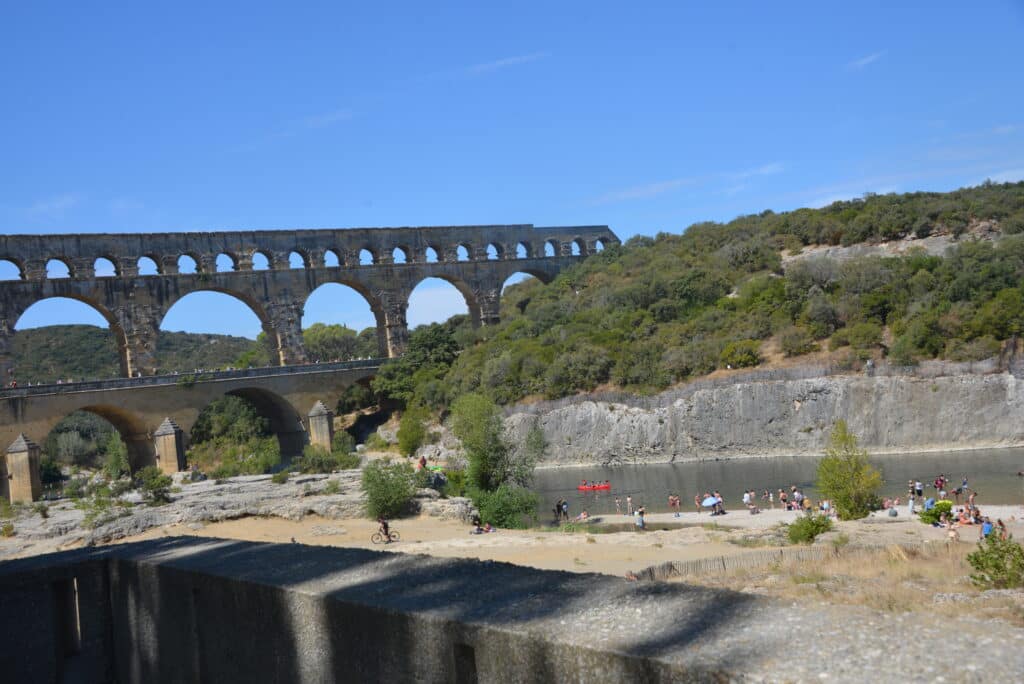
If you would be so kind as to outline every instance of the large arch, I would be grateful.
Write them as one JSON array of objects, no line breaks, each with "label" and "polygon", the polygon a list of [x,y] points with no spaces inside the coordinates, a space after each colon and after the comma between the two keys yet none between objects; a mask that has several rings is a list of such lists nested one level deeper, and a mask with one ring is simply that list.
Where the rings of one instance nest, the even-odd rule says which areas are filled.
[{"label": "large arch", "polygon": [[[325,351],[311,347],[304,333],[309,360],[316,361],[348,360],[369,355],[386,356],[386,339],[383,335],[386,325],[381,305],[366,287],[354,281],[338,280],[324,283],[312,291],[305,301],[303,308],[302,328],[305,332],[317,324],[328,326],[342,325],[357,334],[352,353],[346,358],[336,358],[333,353],[327,358],[320,358]],[[366,335],[372,335],[375,348],[371,351],[366,348]]]},{"label": "large arch", "polygon": [[[112,335],[120,377],[128,377],[127,338],[124,329],[114,314],[92,299],[69,295],[45,297],[34,301],[17,313],[12,331],[14,345],[18,345],[17,332],[29,329],[43,328],[58,325],[90,325],[101,329],[106,326]],[[11,380],[34,383],[64,380],[54,363],[55,377],[18,377],[18,368],[14,368]],[[8,378],[1,381],[6,383]]]},{"label": "large arch", "polygon": [[[89,413],[102,419],[112,427],[126,447],[129,466],[132,472],[155,463],[155,454],[147,426],[142,418],[120,407],[104,404],[89,404],[78,408],[58,419],[43,438],[43,449],[47,456],[63,463],[69,462],[59,457],[68,455],[53,451],[55,447],[60,448],[59,441],[50,438],[70,419],[78,412]],[[75,461],[76,465],[101,465],[98,463],[86,464]],[[64,433],[77,432],[74,430],[60,430]],[[88,437],[82,437],[83,442],[89,442]],[[93,447],[100,447],[100,444],[94,444]]]},{"label": "large arch", "polygon": [[[258,302],[240,293],[220,288],[210,287],[192,291],[176,300],[165,312],[159,324],[160,332],[184,332],[226,335],[256,339],[261,331],[267,333],[276,349],[278,342],[277,335],[266,312]],[[161,368],[160,371],[191,371],[193,368]],[[235,359],[219,359],[218,365],[230,365]],[[160,335],[157,340],[157,351],[161,349]],[[277,365],[278,359],[272,359],[272,364]]]},{"label": "large arch", "polygon": [[269,421],[271,430],[278,439],[283,463],[288,463],[290,459],[301,454],[307,440],[307,434],[301,417],[295,407],[283,397],[271,391],[258,387],[247,387],[233,390],[225,394],[242,398],[251,404],[259,415]]},{"label": "large arch", "polygon": [[[456,315],[469,314],[475,326],[480,324],[480,310],[476,295],[468,283],[452,276],[438,275],[421,279],[409,294],[406,316],[410,330],[421,325],[443,321]],[[458,305],[460,294],[465,308]]]}]

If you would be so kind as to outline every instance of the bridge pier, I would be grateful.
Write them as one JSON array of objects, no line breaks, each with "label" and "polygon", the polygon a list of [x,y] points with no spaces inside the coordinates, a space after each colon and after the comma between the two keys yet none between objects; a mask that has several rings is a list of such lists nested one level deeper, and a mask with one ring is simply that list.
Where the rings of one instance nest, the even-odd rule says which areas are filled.
[{"label": "bridge pier", "polygon": [[408,306],[408,294],[403,294],[384,291],[381,296],[385,324],[386,346],[386,357],[393,358],[399,356],[404,352],[408,343],[409,334],[406,314]]},{"label": "bridge pier", "polygon": [[7,482],[9,499],[11,503],[30,503],[39,499],[42,494],[42,489],[40,471],[40,447],[21,433],[6,451],[6,473],[3,473]]},{"label": "bridge pier", "polygon": [[317,401],[308,414],[309,432],[309,438],[310,444],[321,447],[330,452],[333,440],[333,414],[322,401]]},{"label": "bridge pier", "polygon": [[161,471],[168,474],[184,470],[186,465],[184,443],[184,435],[182,429],[168,416],[154,433],[154,445],[157,464]]},{"label": "bridge pier", "polygon": [[263,327],[267,333],[277,344],[277,351],[280,365],[294,365],[303,363],[307,361],[302,334],[302,325],[303,307],[301,302],[287,302],[277,303],[271,302],[266,305],[269,323]]}]

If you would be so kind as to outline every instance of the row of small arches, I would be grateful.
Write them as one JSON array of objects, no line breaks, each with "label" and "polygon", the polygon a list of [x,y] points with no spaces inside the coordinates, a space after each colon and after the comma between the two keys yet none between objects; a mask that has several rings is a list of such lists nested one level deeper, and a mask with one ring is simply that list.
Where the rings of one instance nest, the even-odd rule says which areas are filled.
[{"label": "row of small arches", "polygon": [[[77,277],[112,277],[121,274],[113,259],[99,257],[93,262],[93,274],[73,272],[68,263],[58,258],[50,259],[46,265],[46,278],[51,279]],[[365,247],[358,253],[359,265],[377,265],[382,263],[409,263],[413,254],[412,249],[395,246],[387,262],[381,259],[381,255]],[[0,259],[0,280],[19,280],[24,278],[23,269],[10,259]],[[231,272],[239,270],[238,258],[226,253],[220,253],[215,257],[214,272]],[[201,272],[200,262],[194,255],[184,254],[177,258],[177,273],[189,274]],[[589,251],[582,238],[568,243],[570,255],[577,256],[603,251],[605,244],[600,238]],[[163,272],[154,257],[144,256],[137,260],[138,276],[157,275]],[[288,256],[288,268],[298,269],[315,267],[310,256],[293,250]],[[270,270],[274,265],[270,256],[261,251],[253,253],[251,271]],[[500,260],[506,258],[504,247],[496,243],[489,243],[485,249],[486,260]],[[472,247],[467,244],[459,244],[453,255],[458,262],[472,261]],[[553,257],[562,254],[562,244],[556,240],[549,240],[544,243],[544,257]],[[322,267],[338,267],[342,265],[338,253],[333,250],[325,250]],[[535,257],[530,243],[521,242],[516,245],[515,258],[522,259]],[[420,261],[426,263],[438,263],[441,259],[437,249],[433,247],[426,247]]]}]

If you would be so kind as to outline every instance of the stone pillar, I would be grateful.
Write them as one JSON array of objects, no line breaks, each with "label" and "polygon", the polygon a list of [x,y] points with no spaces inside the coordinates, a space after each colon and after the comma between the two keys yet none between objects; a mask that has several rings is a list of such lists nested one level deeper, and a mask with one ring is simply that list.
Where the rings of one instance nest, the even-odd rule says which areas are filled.
[{"label": "stone pillar", "polygon": [[322,447],[328,451],[331,450],[333,435],[333,414],[322,401],[317,401],[308,414],[309,430],[309,441],[313,445]]},{"label": "stone pillar", "polygon": [[392,291],[385,291],[380,293],[380,297],[384,314],[387,345],[387,357],[393,358],[401,355],[405,350],[408,340],[408,327],[406,317],[408,302],[408,297]]},{"label": "stone pillar", "polygon": [[241,253],[236,256],[235,265],[236,271],[253,271],[253,253]]},{"label": "stone pillar", "polygon": [[488,258],[487,243],[482,245],[473,245],[469,251],[469,257],[471,261],[487,261],[489,257]]},{"label": "stone pillar", "polygon": [[272,334],[267,330],[272,339],[277,341],[277,351],[280,365],[292,365],[305,363],[307,359],[303,343],[301,323],[303,314],[303,307],[301,302],[272,302],[266,305],[266,309]]},{"label": "stone pillar", "polygon": [[572,256],[572,242],[570,241],[559,242],[560,248],[557,255],[564,256]]},{"label": "stone pillar", "polygon": [[161,274],[179,274],[178,256],[165,256],[160,259],[158,266]]},{"label": "stone pillar", "polygon": [[134,278],[139,276],[139,268],[137,259],[129,258],[119,259],[116,265],[117,274],[121,277],[128,278]]},{"label": "stone pillar", "polygon": [[73,278],[91,278],[95,277],[95,273],[94,260],[82,257],[69,258],[69,275]]},{"label": "stone pillar", "polygon": [[46,262],[42,260],[26,260],[23,267],[23,278],[26,280],[45,280],[47,276]]},{"label": "stone pillar", "polygon": [[211,255],[209,254],[200,254],[196,265],[198,272],[207,273],[213,273],[217,272],[216,258],[216,254]]},{"label": "stone pillar", "polygon": [[455,245],[448,245],[444,247],[441,254],[439,254],[439,260],[443,262],[458,262],[458,252],[459,244]]},{"label": "stone pillar", "polygon": [[479,308],[479,323],[485,326],[492,325],[496,325],[500,320],[500,289],[484,289],[477,292],[475,297]]},{"label": "stone pillar", "polygon": [[157,464],[161,471],[168,474],[184,470],[186,464],[185,459],[184,438],[182,430],[170,417],[166,417],[161,424],[153,434],[153,439],[156,456]]},{"label": "stone pillar", "polygon": [[288,270],[290,266],[289,252],[284,252],[275,251],[271,252],[265,252],[268,256],[270,262],[269,267],[270,270]]},{"label": "stone pillar", "polygon": [[132,377],[155,375],[157,370],[155,354],[161,316],[159,309],[153,305],[130,302],[114,311],[125,337],[123,369],[127,370],[127,376]]},{"label": "stone pillar", "polygon": [[40,447],[20,433],[18,437],[8,448],[6,458],[10,502],[15,503],[19,502],[28,503],[38,500],[41,496],[42,490],[40,475]]}]

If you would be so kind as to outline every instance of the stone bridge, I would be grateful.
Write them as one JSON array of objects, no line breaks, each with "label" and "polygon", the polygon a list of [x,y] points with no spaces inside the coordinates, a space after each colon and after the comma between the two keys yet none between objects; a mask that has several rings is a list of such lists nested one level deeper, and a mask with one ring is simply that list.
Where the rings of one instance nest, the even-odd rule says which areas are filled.
[{"label": "stone bridge", "polygon": [[[16,323],[28,306],[51,297],[71,298],[89,304],[107,320],[118,344],[122,376],[132,377],[157,374],[155,355],[161,322],[171,307],[181,298],[196,291],[214,291],[231,295],[246,304],[260,320],[265,333],[276,347],[281,366],[305,362],[301,325],[305,301],[321,284],[338,283],[351,287],[365,298],[376,319],[380,357],[400,355],[408,337],[406,314],[410,292],[424,279],[432,277],[449,281],[463,294],[475,325],[492,323],[498,320],[500,295],[505,280],[516,273],[527,273],[547,283],[566,267],[620,240],[605,226],[542,228],[526,225],[214,232],[204,233],[17,235],[0,236],[0,260],[15,264],[21,279],[0,282],[0,375],[6,378],[11,367],[10,349]],[[67,267],[69,278],[47,278],[47,265],[55,260]],[[98,264],[113,270],[114,275],[97,276]]]},{"label": "stone bridge", "polygon": [[[226,395],[238,396],[250,402],[261,416],[269,420],[271,429],[277,436],[285,459],[296,456],[310,440],[325,446],[330,443],[330,411],[347,387],[355,383],[368,381],[379,370],[380,359],[348,362],[200,373],[193,375],[172,375],[7,389],[0,392],[0,445],[5,448],[23,434],[30,440],[41,443],[58,422],[74,411],[86,411],[103,417],[116,428],[127,446],[132,470],[155,463],[168,472],[179,470],[190,431],[201,411],[212,401]],[[178,430],[173,435],[166,429],[170,426]]]}]

